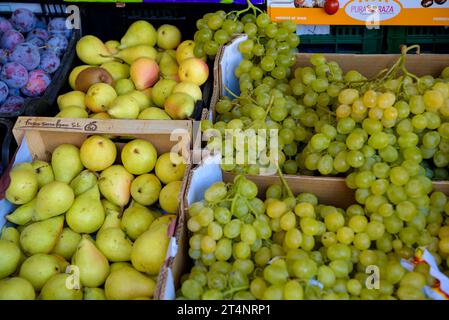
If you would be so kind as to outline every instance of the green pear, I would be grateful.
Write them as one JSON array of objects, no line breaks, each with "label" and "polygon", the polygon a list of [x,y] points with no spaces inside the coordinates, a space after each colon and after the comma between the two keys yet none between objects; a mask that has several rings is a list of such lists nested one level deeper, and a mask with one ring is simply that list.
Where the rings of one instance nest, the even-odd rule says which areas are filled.
[{"label": "green pear", "polygon": [[113,60],[110,53],[108,49],[102,41],[98,38],[94,36],[90,35],[83,36],[77,43],[76,48],[77,54],[81,61],[89,65],[99,65]]},{"label": "green pear", "polygon": [[135,91],[135,86],[131,79],[121,79],[117,81],[116,80],[114,87],[115,91],[116,91],[118,96],[125,95],[125,94],[133,91],[134,89]]},{"label": "green pear", "polygon": [[83,164],[86,168],[90,170],[95,172],[104,170],[112,165],[116,159],[117,149],[116,145],[108,137],[99,135],[92,135],[83,142],[80,149],[80,157]]},{"label": "green pear", "polygon": [[133,268],[129,267],[123,267],[111,273],[105,283],[105,290],[106,298],[110,300],[129,300],[141,297],[146,297],[150,298],[153,297],[156,286],[156,282],[152,279],[139,272]]},{"label": "green pear", "polygon": [[108,260],[95,245],[91,240],[83,236],[73,257],[72,258],[72,264],[76,265],[79,269],[80,280],[83,286],[90,287],[99,287],[104,283],[110,272]]},{"label": "green pear", "polygon": [[149,228],[151,224],[155,219],[151,210],[137,203],[133,203],[133,205],[129,207],[124,211],[123,216],[121,222],[121,227],[123,231],[127,234],[130,239],[135,240],[144,232]]},{"label": "green pear", "polygon": [[155,28],[148,22],[143,20],[139,20],[131,24],[125,34],[121,39],[119,49],[122,49],[142,44],[152,46],[156,45],[157,39],[157,32]]},{"label": "green pear", "polygon": [[89,116],[87,111],[78,107],[74,106],[68,106],[61,111],[57,114],[54,116],[57,118],[66,118],[85,119],[89,117]]},{"label": "green pear", "polygon": [[132,247],[132,243],[127,237],[125,233],[118,227],[114,228],[108,228],[101,231],[97,233],[96,239],[96,243],[101,252],[105,255],[108,260],[112,262],[116,262],[129,261],[131,253]]},{"label": "green pear", "polygon": [[172,152],[168,152],[160,155],[156,163],[155,167],[155,171],[156,175],[160,180],[164,184],[169,184],[170,182],[179,181],[183,179],[185,172],[186,168],[186,164],[184,158],[180,155],[176,153]]},{"label": "green pear", "polygon": [[130,92],[126,94],[126,95],[130,96],[135,99],[138,103],[139,107],[139,112],[151,106],[152,104],[152,100],[146,95],[142,92],[140,91],[134,90]]},{"label": "green pear", "polygon": [[60,273],[54,275],[46,282],[41,291],[39,298],[43,300],[83,300],[83,292],[81,288],[75,285],[72,286],[72,281],[75,275],[72,275],[64,273]]},{"label": "green pear", "polygon": [[66,227],[62,231],[60,236],[52,252],[53,253],[59,255],[68,260],[70,260],[75,252],[78,245],[81,240],[81,235]]},{"label": "green pear", "polygon": [[138,102],[131,96],[127,95],[123,95],[117,97],[107,109],[107,113],[112,117],[116,119],[137,119],[138,114],[139,116],[140,108]]},{"label": "green pear", "polygon": [[70,266],[69,262],[63,257],[57,254],[53,254],[55,253],[51,254],[51,255],[57,262],[61,271],[65,271],[66,270],[68,266]]},{"label": "green pear", "polygon": [[11,181],[6,191],[5,196],[8,201],[14,204],[21,205],[30,202],[35,196],[38,190],[39,186],[37,176],[34,171],[30,163],[26,163],[17,166],[12,169],[10,173],[10,177]]},{"label": "green pear", "polygon": [[0,281],[0,300],[35,300],[35,292],[32,285],[25,279],[17,277],[7,278]]},{"label": "green pear", "polygon": [[77,107],[84,109],[86,108],[85,103],[85,93],[81,91],[71,91],[69,92],[58,96],[57,101],[58,106],[61,111],[66,108],[70,106]]},{"label": "green pear", "polygon": [[50,182],[54,181],[54,175],[53,170],[50,164],[47,162],[39,160],[36,160],[31,164],[37,176],[38,183],[39,187],[40,188],[46,184],[50,183]]},{"label": "green pear", "polygon": [[77,196],[85,192],[93,187],[97,182],[97,176],[92,172],[88,170],[84,170],[76,177],[71,181],[70,186],[73,190],[76,197]]},{"label": "green pear", "polygon": [[156,175],[152,174],[144,174],[139,176],[134,179],[131,185],[131,194],[132,198],[140,204],[146,206],[150,206],[158,201],[160,192],[162,188],[161,182],[159,180]]},{"label": "green pear", "polygon": [[19,246],[20,238],[20,234],[18,230],[16,228],[12,227],[8,227],[4,226],[1,231],[1,235],[0,239],[3,240],[9,241]]},{"label": "green pear", "polygon": [[172,81],[179,80],[178,71],[179,67],[176,58],[172,57],[169,53],[165,52],[161,53],[161,58],[159,63],[160,71],[162,75],[163,78],[167,79],[171,79]]},{"label": "green pear", "polygon": [[56,181],[54,181],[48,184],[47,184],[41,188],[37,196],[33,218],[34,221],[39,221],[63,214],[63,213],[67,212],[74,202],[74,194],[72,189],[67,183]]},{"label": "green pear", "polygon": [[130,74],[130,68],[128,64],[127,64],[114,61],[112,62],[108,62],[101,65],[101,69],[102,68],[108,71],[111,75],[113,79],[113,81],[116,81],[122,79],[128,78]]},{"label": "green pear", "polygon": [[40,291],[44,285],[52,275],[60,273],[64,271],[60,269],[60,265],[54,256],[46,254],[35,254],[24,261],[20,269],[19,276],[29,281],[33,286],[36,291]]},{"label": "green pear", "polygon": [[158,227],[150,228],[138,237],[134,243],[131,255],[131,261],[134,268],[139,271],[144,272],[149,275],[156,275],[159,273],[165,259],[170,238],[168,236],[168,228],[170,220],[164,222],[166,223],[161,223]]},{"label": "green pear", "polygon": [[66,220],[69,227],[74,231],[78,233],[92,233],[98,230],[103,224],[105,217],[105,212],[100,199],[100,193],[97,185],[77,197],[71,207],[66,214]]},{"label": "green pear", "polygon": [[143,58],[147,58],[155,60],[157,56],[157,51],[153,46],[145,45],[137,45],[132,47],[131,47],[121,50],[117,53],[114,56],[114,57],[122,60],[128,64],[129,65],[130,65],[136,60],[143,57]]},{"label": "green pear", "polygon": [[139,120],[169,120],[171,119],[169,115],[163,110],[159,108],[155,107],[149,107],[141,112],[138,117]]},{"label": "green pear", "polygon": [[168,98],[173,91],[177,83],[175,80],[165,79],[160,79],[154,86],[152,90],[152,101],[159,107],[163,108],[165,100]]},{"label": "green pear", "polygon": [[24,225],[32,220],[34,213],[35,215],[35,210],[36,198],[34,198],[34,199],[27,203],[22,205],[17,208],[10,214],[6,216],[7,220],[18,225]]},{"label": "green pear", "polygon": [[101,201],[103,206],[106,213],[113,212],[118,212],[119,214],[120,215],[122,211],[121,207],[117,205],[106,199],[102,199]]},{"label": "green pear", "polygon": [[61,182],[70,183],[72,179],[76,177],[83,169],[83,166],[81,162],[79,149],[75,146],[70,144],[62,144],[53,150],[52,156],[51,163],[55,177],[55,180]]},{"label": "green pear", "polygon": [[121,219],[120,218],[120,211],[105,210],[106,214],[105,220],[103,224],[97,233],[101,232],[103,230],[110,228],[120,228]]},{"label": "green pear", "polygon": [[21,256],[21,251],[18,245],[10,241],[1,239],[0,242],[0,280],[10,275],[15,272],[19,264]]},{"label": "green pear", "polygon": [[116,271],[120,269],[125,267],[129,267],[132,268],[132,267],[131,263],[127,262],[113,262],[110,267],[110,271],[111,273]]},{"label": "green pear", "polygon": [[91,288],[85,287],[83,291],[84,291],[83,299],[86,300],[106,300],[104,289],[98,288]]},{"label": "green pear", "polygon": [[108,200],[114,204],[123,208],[129,202],[130,196],[130,189],[131,183],[133,179],[133,175],[128,172],[123,166],[119,165],[113,165],[105,170],[101,173],[98,181],[98,185],[100,189],[102,195]]},{"label": "green pear", "polygon": [[134,139],[126,144],[123,148],[121,154],[121,158],[123,165],[128,172],[138,175],[146,173],[152,171],[155,166],[157,159],[157,151],[151,142],[143,139]]},{"label": "green pear", "polygon": [[176,49],[180,43],[181,41],[181,32],[176,26],[168,24],[162,24],[158,29],[157,45],[159,48],[166,49]]},{"label": "green pear", "polygon": [[20,243],[21,247],[25,253],[31,255],[39,253],[50,253],[55,246],[63,229],[64,219],[63,215],[45,220],[33,223],[25,227],[20,236]]}]

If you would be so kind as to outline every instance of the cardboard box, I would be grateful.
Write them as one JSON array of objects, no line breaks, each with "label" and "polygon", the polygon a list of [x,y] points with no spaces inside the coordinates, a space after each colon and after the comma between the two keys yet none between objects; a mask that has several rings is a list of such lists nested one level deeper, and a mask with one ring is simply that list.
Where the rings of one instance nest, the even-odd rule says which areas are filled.
[{"label": "cardboard box", "polygon": [[[95,134],[113,135],[116,144],[119,150],[130,140],[138,138],[151,142],[157,150],[159,155],[170,151],[176,144],[180,149],[190,152],[191,145],[192,121],[181,121],[163,120],[159,121],[145,120],[134,121],[130,120],[109,120],[45,118],[19,117],[13,131],[19,147],[14,160],[10,167],[18,163],[29,162],[37,159],[49,161],[53,150],[62,143],[69,143],[79,147],[88,136]],[[9,175],[6,171],[0,182],[0,231],[6,222],[5,216],[14,209],[14,205],[8,202],[4,197],[4,193],[9,183]],[[186,180],[191,168],[188,164],[179,196],[180,203],[178,217],[182,217],[181,210],[182,197],[185,193]],[[173,256],[174,233],[175,221],[169,229],[168,236],[172,238],[167,252],[167,259]],[[161,279],[164,273],[160,272],[155,295],[155,299],[161,296]]]}]

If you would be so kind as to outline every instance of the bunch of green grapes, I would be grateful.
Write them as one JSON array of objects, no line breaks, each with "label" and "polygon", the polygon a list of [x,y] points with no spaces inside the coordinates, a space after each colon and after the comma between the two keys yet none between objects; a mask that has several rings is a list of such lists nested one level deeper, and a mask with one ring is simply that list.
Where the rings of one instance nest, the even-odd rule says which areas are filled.
[{"label": "bunch of green grapes", "polygon": [[[435,228],[430,231],[423,230],[424,220],[412,219],[407,227],[402,227],[404,215],[410,214],[405,207],[399,206],[400,220],[395,219],[393,214],[386,215],[387,207],[380,210],[384,216],[373,212],[356,203],[345,210],[331,206],[319,204],[317,197],[310,193],[302,193],[294,197],[289,189],[274,184],[266,190],[264,202],[257,197],[257,186],[242,176],[238,176],[233,184],[215,183],[206,191],[204,200],[192,204],[189,209],[188,229],[191,233],[189,254],[195,263],[190,272],[182,277],[182,284],[177,296],[181,299],[289,299],[297,300],[334,299],[424,299],[423,286],[434,285],[435,279],[430,275],[428,265],[419,265],[413,272],[409,272],[400,264],[400,259],[413,257],[415,251],[410,251],[407,246],[412,243],[417,232],[422,230],[418,243],[432,242],[428,247],[439,246],[449,238],[449,224],[437,230],[443,240],[436,240]],[[432,219],[449,210],[446,195],[436,192],[430,195],[430,203],[433,209]],[[370,288],[367,270],[371,265],[379,268],[380,282],[377,289]],[[448,253],[446,246],[442,251]]]}]

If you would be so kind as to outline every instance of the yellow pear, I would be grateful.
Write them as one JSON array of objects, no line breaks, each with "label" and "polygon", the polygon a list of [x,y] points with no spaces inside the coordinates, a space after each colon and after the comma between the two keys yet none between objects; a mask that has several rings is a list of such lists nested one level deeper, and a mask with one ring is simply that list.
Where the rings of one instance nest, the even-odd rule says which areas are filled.
[{"label": "yellow pear", "polygon": [[85,287],[83,291],[84,291],[83,300],[106,300],[104,289],[98,288],[91,288]]},{"label": "yellow pear", "polygon": [[156,44],[158,36],[156,29],[148,22],[143,20],[139,20],[131,24],[125,34],[121,39],[119,48],[122,49],[134,46],[143,44],[144,45],[154,46]]},{"label": "yellow pear", "polygon": [[111,54],[114,54],[118,52],[118,48],[117,48],[120,44],[120,42],[116,40],[110,40],[105,42],[105,45],[108,49]]},{"label": "yellow pear", "polygon": [[83,119],[88,118],[88,114],[87,111],[76,106],[68,106],[61,111],[57,114],[54,116],[57,118],[68,118],[68,119],[72,118],[77,119]]},{"label": "yellow pear", "polygon": [[54,181],[46,185],[41,188],[36,198],[35,209],[33,215],[33,221],[39,221],[63,214],[69,210],[74,202],[74,194],[72,189],[67,183],[56,181]]},{"label": "yellow pear", "polygon": [[81,61],[82,61],[86,64],[93,65],[98,65],[114,60],[110,53],[108,49],[100,39],[94,36],[90,35],[83,36],[77,43],[76,48],[77,54]]},{"label": "yellow pear", "polygon": [[126,63],[130,65],[135,61],[140,58],[149,58],[154,60],[157,56],[157,52],[155,48],[153,46],[145,45],[135,45],[137,46],[130,47],[122,50],[115,54],[114,57],[122,60]]},{"label": "yellow pear", "polygon": [[184,59],[185,60],[189,58],[193,58],[195,57],[194,52],[195,42],[192,40],[186,40],[182,42],[181,42],[177,48],[176,51],[176,59],[179,65]]},{"label": "yellow pear", "polygon": [[19,264],[21,256],[21,251],[18,245],[10,241],[1,239],[0,242],[0,280],[14,273],[16,270]]},{"label": "yellow pear", "polygon": [[131,79],[120,79],[115,83],[114,88],[117,93],[117,95],[124,95],[135,90],[135,86]]},{"label": "yellow pear", "polygon": [[154,174],[144,174],[139,176],[134,179],[131,185],[131,195],[133,199],[142,205],[149,206],[157,202],[158,201],[160,192],[162,188],[161,182],[159,180]]},{"label": "yellow pear", "polygon": [[179,81],[178,70],[179,67],[177,62],[176,59],[172,57],[169,53],[165,52],[161,53],[161,58],[159,62],[160,71],[163,78],[172,80]]},{"label": "yellow pear", "polygon": [[125,267],[128,267],[132,268],[132,264],[129,262],[115,262],[110,265],[110,271],[111,273]]},{"label": "yellow pear", "polygon": [[55,148],[52,154],[51,163],[56,181],[70,183],[72,179],[76,177],[83,169],[83,165],[80,158],[80,150],[76,146],[69,144],[62,144]]},{"label": "yellow pear", "polygon": [[0,281],[0,300],[35,300],[35,292],[32,285],[26,280],[22,278],[16,277],[11,278],[7,278]]},{"label": "yellow pear", "polygon": [[114,61],[112,62],[108,62],[101,65],[101,68],[106,69],[111,75],[114,81],[116,81],[120,79],[125,79],[129,77],[130,73],[129,74],[130,69],[129,65],[124,63],[116,62],[118,61]]},{"label": "yellow pear", "polygon": [[[115,228],[120,227],[121,220],[119,216],[120,216],[120,211],[117,211],[105,210],[106,214],[105,220],[103,224],[97,233],[101,232],[103,230],[110,228]],[[104,200],[103,198],[102,203]]]},{"label": "yellow pear", "polygon": [[157,33],[157,45],[159,48],[166,49],[176,49],[176,47],[180,44],[181,40],[181,32],[176,26],[167,24],[163,24],[158,28]]},{"label": "yellow pear", "polygon": [[68,227],[65,227],[62,231],[56,244],[52,252],[53,253],[62,257],[68,260],[70,260],[75,252],[78,245],[81,239],[81,235],[75,232]]},{"label": "yellow pear", "polygon": [[126,144],[123,148],[121,154],[121,158],[123,165],[127,171],[133,174],[137,175],[146,173],[152,171],[154,167],[157,160],[157,152],[156,148],[152,144],[152,143],[143,139],[134,139]]},{"label": "yellow pear", "polygon": [[187,94],[191,96],[196,101],[198,101],[202,99],[202,93],[201,89],[197,84],[190,82],[181,82],[177,84],[173,90],[173,93],[182,92]]},{"label": "yellow pear", "polygon": [[108,260],[106,258],[90,239],[83,236],[73,257],[72,258],[72,263],[78,267],[80,280],[83,286],[95,288],[100,286],[104,283],[110,272]]},{"label": "yellow pear", "polygon": [[85,192],[90,189],[95,185],[97,184],[97,176],[92,172],[88,170],[83,170],[85,171],[80,172],[80,174],[71,181],[70,186],[73,190],[76,197],[77,196]]},{"label": "yellow pear", "polygon": [[139,114],[138,119],[141,120],[169,120],[171,119],[169,115],[163,110],[159,108],[155,107],[150,107],[145,109]]},{"label": "yellow pear", "polygon": [[122,95],[117,97],[110,105],[107,110],[108,114],[113,118],[118,119],[136,119],[140,111],[139,103],[131,96],[126,95]]},{"label": "yellow pear", "polygon": [[109,106],[114,100],[117,96],[117,94],[112,86],[108,84],[104,83],[95,83],[89,88],[86,94],[85,100],[85,104],[87,108],[93,112],[97,113],[106,111]]},{"label": "yellow pear", "polygon": [[136,90],[135,90],[128,92],[126,95],[130,96],[136,100],[139,106],[139,112],[151,106],[153,104],[152,103],[151,99],[141,92]]},{"label": "yellow pear", "polygon": [[31,221],[33,217],[35,209],[36,199],[36,198],[31,201],[18,207],[10,214],[6,216],[7,220],[18,225],[24,225]]},{"label": "yellow pear", "polygon": [[6,240],[11,242],[17,245],[19,245],[20,238],[20,234],[18,230],[16,229],[17,228],[4,226],[1,231],[1,232],[0,240]]},{"label": "yellow pear", "polygon": [[105,211],[107,214],[112,212],[116,212],[118,217],[119,216],[120,216],[122,211],[121,207],[113,203],[106,199],[102,199],[101,201]]},{"label": "yellow pear", "polygon": [[107,228],[102,230],[98,232],[96,238],[96,242],[97,246],[100,250],[106,257],[109,261],[114,262],[129,261],[131,253],[132,247],[132,242],[127,238],[125,233],[118,227],[113,228]]},{"label": "yellow pear", "polygon": [[74,231],[78,233],[92,233],[98,230],[102,225],[105,218],[105,214],[103,206],[100,200],[100,193],[97,185],[77,197],[71,207],[66,214],[66,220],[69,227]]},{"label": "yellow pear", "polygon": [[129,202],[130,196],[130,189],[131,183],[133,179],[133,175],[128,172],[123,166],[119,165],[113,165],[102,172],[99,178],[98,183],[101,193],[105,198],[114,204],[123,208]]},{"label": "yellow pear", "polygon": [[156,218],[150,226],[148,230],[153,230],[157,229],[162,226],[169,225],[173,222],[172,221],[176,219],[176,215],[172,214],[165,214]]},{"label": "yellow pear", "polygon": [[152,279],[144,275],[131,267],[123,267],[111,273],[106,280],[105,285],[105,290],[106,298],[110,300],[129,300],[141,297],[146,297],[150,298],[153,297],[156,286],[156,282]]},{"label": "yellow pear", "polygon": [[46,184],[50,183],[50,182],[54,181],[54,175],[53,170],[50,164],[47,162],[40,160],[36,160],[30,164],[32,165],[32,166],[37,176],[38,183],[39,187],[40,188]]},{"label": "yellow pear", "polygon": [[149,275],[158,275],[166,256],[168,246],[170,239],[167,234],[169,223],[165,224],[161,224],[158,228],[151,228],[140,235],[134,243],[131,254],[131,262],[136,270],[147,273]]},{"label": "yellow pear", "polygon": [[21,233],[20,238],[20,243],[21,247],[25,253],[31,255],[39,253],[50,253],[55,246],[63,229],[64,219],[62,216],[57,216],[46,220],[33,223],[25,227]]},{"label": "yellow pear", "polygon": [[123,231],[127,234],[130,239],[135,240],[144,232],[148,229],[154,220],[153,214],[151,210],[143,206],[133,202],[133,205],[129,207],[124,211],[123,216],[121,220],[121,227]]},{"label": "yellow pear", "polygon": [[85,102],[85,93],[81,91],[71,91],[67,93],[59,96],[58,95],[57,102],[58,106],[61,111],[66,108],[69,107],[78,107],[82,109],[86,109]]},{"label": "yellow pear", "polygon": [[152,91],[152,100],[156,105],[157,106],[163,108],[165,100],[168,98],[173,91],[177,83],[176,81],[168,79],[161,79],[153,86]]},{"label": "yellow pear", "polygon": [[103,119],[101,120],[110,119],[112,118],[105,112],[101,112],[97,113],[91,113],[93,114],[89,115],[89,118],[96,119]]},{"label": "yellow pear", "polygon": [[108,138],[104,136],[97,135],[93,135],[84,141],[80,148],[80,156],[82,164],[88,169],[92,171],[100,171],[104,170],[109,167],[115,162],[117,151],[115,144]]},{"label": "yellow pear", "polygon": [[79,288],[75,282],[74,284],[76,276],[64,273],[60,273],[52,276],[45,284],[40,293],[39,298],[43,300],[83,300],[83,292],[80,285]]},{"label": "yellow pear", "polygon": [[75,67],[71,72],[69,76],[69,84],[72,90],[74,90],[76,89],[76,85],[75,85],[77,77],[78,77],[79,73],[88,68],[92,66],[89,65],[82,65]]},{"label": "yellow pear", "polygon": [[11,203],[19,205],[27,203],[31,201],[35,196],[38,190],[38,181],[37,176],[34,171],[30,163],[24,163],[13,168],[10,172],[10,182],[5,194],[6,199]]},{"label": "yellow pear", "polygon": [[160,207],[165,211],[169,213],[176,213],[178,208],[179,202],[179,196],[182,185],[182,181],[174,181],[169,183],[163,187],[160,193],[159,200]]},{"label": "yellow pear", "polygon": [[169,152],[161,155],[158,159],[156,163],[155,170],[156,175],[164,185],[174,181],[179,181],[183,179],[185,173],[186,165],[183,157],[177,154],[178,153]]},{"label": "yellow pear", "polygon": [[19,276],[29,281],[33,286],[36,291],[40,291],[49,278],[54,275],[65,271],[60,268],[60,264],[54,256],[47,254],[35,254],[25,260],[21,266]]}]

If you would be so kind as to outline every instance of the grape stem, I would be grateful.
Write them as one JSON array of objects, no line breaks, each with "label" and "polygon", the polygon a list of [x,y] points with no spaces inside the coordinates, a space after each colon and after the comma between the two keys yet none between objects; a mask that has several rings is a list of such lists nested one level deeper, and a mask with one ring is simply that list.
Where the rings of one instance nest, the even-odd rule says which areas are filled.
[{"label": "grape stem", "polygon": [[[233,97],[236,99],[245,99],[241,97],[236,95],[236,94],[232,92],[232,90],[225,85],[224,84],[224,89]],[[244,97],[247,98],[253,103],[256,104],[258,103],[253,99],[249,97]]]},{"label": "grape stem", "polygon": [[293,192],[292,191],[284,177],[278,163],[276,163],[278,174],[281,181],[283,185],[287,192],[288,196],[294,198]]},{"label": "grape stem", "polygon": [[236,292],[248,289],[250,287],[247,285],[245,286],[243,286],[232,288],[229,290],[224,292],[223,295],[223,296],[227,296]]}]

